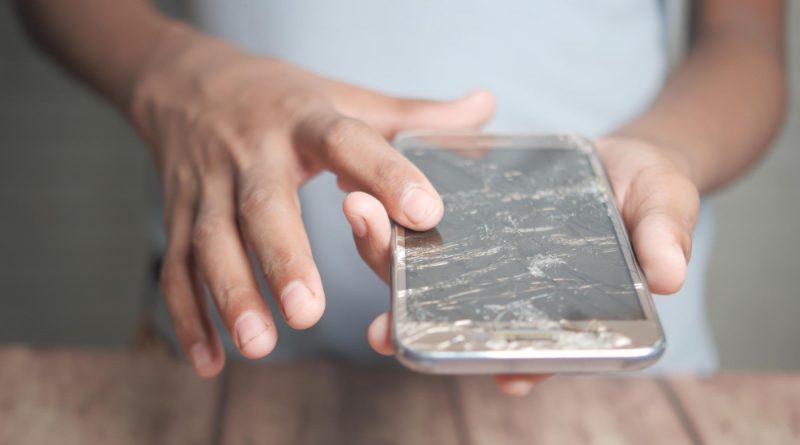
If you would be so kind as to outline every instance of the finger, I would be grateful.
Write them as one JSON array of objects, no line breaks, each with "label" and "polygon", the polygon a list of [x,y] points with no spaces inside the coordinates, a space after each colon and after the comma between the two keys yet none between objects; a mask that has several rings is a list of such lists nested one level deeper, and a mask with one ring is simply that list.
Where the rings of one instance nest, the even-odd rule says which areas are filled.
[{"label": "finger", "polygon": [[342,176],[337,176],[336,181],[337,187],[341,190],[348,193],[356,190],[357,189],[356,185],[346,179]]},{"label": "finger", "polygon": [[524,375],[511,374],[507,375],[495,375],[495,381],[499,389],[507,395],[516,396],[522,396],[526,395],[530,392],[534,385],[552,376],[548,374],[528,374]]},{"label": "finger", "polygon": [[210,180],[204,185],[203,196],[196,220],[193,235],[194,250],[200,271],[213,297],[223,321],[240,352],[247,358],[262,358],[274,349],[277,339],[277,330],[270,310],[264,301],[254,276],[235,220],[233,187],[225,180]]},{"label": "finger", "polygon": [[[288,325],[296,329],[305,329],[315,324],[322,316],[325,306],[325,298],[319,273],[313,260],[310,246],[301,217],[294,185],[287,180],[277,178],[273,172],[250,171],[243,180],[239,194],[239,220],[246,239],[257,257],[271,292],[279,306]],[[267,163],[262,165],[275,165]]]},{"label": "finger", "polygon": [[489,90],[477,90],[461,98],[449,101],[438,101],[418,99],[387,98],[383,113],[374,114],[364,120],[378,129],[387,138],[392,138],[399,131],[413,129],[441,129],[478,128],[487,123],[493,116],[495,109],[495,97]]},{"label": "finger", "polygon": [[182,349],[200,376],[210,378],[218,374],[224,366],[225,356],[219,337],[209,317],[205,302],[203,287],[192,272],[193,267],[190,252],[191,211],[187,203],[182,203],[173,209],[168,226],[168,242],[160,274],[160,285],[177,337]]},{"label": "finger", "polygon": [[394,354],[394,350],[391,335],[391,318],[388,312],[384,312],[375,318],[369,327],[367,332],[368,342],[373,349],[378,353],[384,355],[390,355]]},{"label": "finger", "polygon": [[314,153],[314,157],[323,161],[327,168],[342,177],[340,183],[368,193],[379,199],[393,219],[404,226],[417,230],[427,230],[439,222],[443,213],[443,205],[440,197],[419,169],[397,151],[379,134],[363,122],[328,111],[323,111],[310,116],[298,126],[296,133],[296,143]]},{"label": "finger", "polygon": [[378,276],[386,282],[389,283],[391,257],[390,253],[391,231],[391,225],[386,211],[377,199],[363,192],[353,192],[346,196],[343,205],[343,211],[352,229],[356,245],[360,255]]},{"label": "finger", "polygon": [[410,99],[394,97],[339,82],[332,82],[333,100],[336,109],[346,116],[360,120],[379,131],[385,138],[390,139],[399,131],[410,129],[478,128],[490,120],[494,113],[496,100],[494,94],[488,90],[482,89],[476,90],[458,99],[444,101],[421,99]]},{"label": "finger", "polygon": [[628,190],[623,209],[623,217],[631,235],[631,241],[650,288],[656,294],[670,294],[678,291],[682,286],[686,276],[688,260],[691,252],[691,236],[699,209],[699,195],[695,186],[681,175],[667,171],[647,170],[639,174]]}]

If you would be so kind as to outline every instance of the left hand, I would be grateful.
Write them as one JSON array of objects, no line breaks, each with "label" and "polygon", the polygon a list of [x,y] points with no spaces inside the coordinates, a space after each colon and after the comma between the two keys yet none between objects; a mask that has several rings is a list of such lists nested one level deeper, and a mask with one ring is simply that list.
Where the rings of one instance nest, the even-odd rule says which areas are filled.
[{"label": "left hand", "polygon": [[[699,206],[699,192],[690,179],[689,163],[674,152],[641,139],[619,138],[597,140],[596,145],[603,161],[630,239],[651,291],[658,294],[670,294],[678,291],[684,282],[691,250],[691,235],[697,218]],[[384,281],[388,282],[390,274],[390,223],[386,210],[376,198],[363,192],[350,192],[344,201],[343,210],[353,230],[355,242],[361,256]],[[389,313],[383,313],[372,322],[368,330],[368,340],[373,349],[379,353],[389,355],[393,353]],[[534,384],[548,377],[547,375],[501,375],[494,377],[500,389],[510,395],[523,395],[528,393]]]}]

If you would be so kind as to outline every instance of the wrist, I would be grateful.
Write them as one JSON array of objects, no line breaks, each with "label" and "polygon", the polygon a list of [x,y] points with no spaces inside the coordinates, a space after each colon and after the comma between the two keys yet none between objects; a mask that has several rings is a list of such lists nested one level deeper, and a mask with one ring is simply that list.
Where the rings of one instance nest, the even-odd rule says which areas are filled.
[{"label": "wrist", "polygon": [[161,109],[185,105],[192,100],[197,100],[208,88],[208,73],[226,65],[226,59],[242,56],[242,52],[229,44],[196,31],[189,26],[177,21],[167,21],[160,34],[130,85],[126,101],[123,105],[126,113],[133,124],[147,140]]},{"label": "wrist", "polygon": [[143,84],[147,83],[154,73],[168,61],[175,58],[183,48],[188,47],[192,32],[189,27],[177,21],[166,20],[160,24],[157,34],[149,48],[138,69],[131,78],[130,82],[127,87],[123,108],[129,116],[135,115],[134,109]]},{"label": "wrist", "polygon": [[[90,81],[119,108],[127,114],[132,92],[137,79],[148,62],[153,51],[172,22],[171,20],[149,9],[132,11],[121,11],[119,15],[129,14],[130,19],[124,20],[117,17],[118,30],[107,37],[108,43],[103,45],[102,53],[98,60],[105,60],[102,70],[103,75],[87,75]],[[99,69],[95,67],[91,73],[99,73]]]}]

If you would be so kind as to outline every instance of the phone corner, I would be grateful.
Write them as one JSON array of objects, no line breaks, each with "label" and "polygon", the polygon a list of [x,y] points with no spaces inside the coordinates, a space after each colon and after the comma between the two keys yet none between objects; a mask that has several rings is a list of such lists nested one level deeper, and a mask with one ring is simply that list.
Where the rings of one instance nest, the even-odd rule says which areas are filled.
[{"label": "phone corner", "polygon": [[647,347],[637,348],[640,353],[630,356],[625,362],[625,370],[635,371],[647,368],[657,363],[664,354],[666,350],[666,339],[662,336],[658,341]]},{"label": "phone corner", "polygon": [[430,362],[420,359],[420,357],[407,349],[399,346],[395,343],[395,358],[402,366],[412,371],[422,373],[429,374],[433,373],[432,367]]}]

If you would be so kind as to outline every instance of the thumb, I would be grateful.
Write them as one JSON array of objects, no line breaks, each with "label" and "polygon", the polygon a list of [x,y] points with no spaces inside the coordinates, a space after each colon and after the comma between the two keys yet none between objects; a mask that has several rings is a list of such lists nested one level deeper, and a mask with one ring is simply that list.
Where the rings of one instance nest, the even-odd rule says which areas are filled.
[{"label": "thumb", "polygon": [[440,101],[416,99],[387,98],[385,113],[382,113],[381,122],[375,122],[375,128],[379,129],[385,137],[392,138],[398,131],[413,129],[442,129],[479,128],[491,119],[495,110],[495,95],[487,90],[477,90],[459,99],[447,101]]}]

